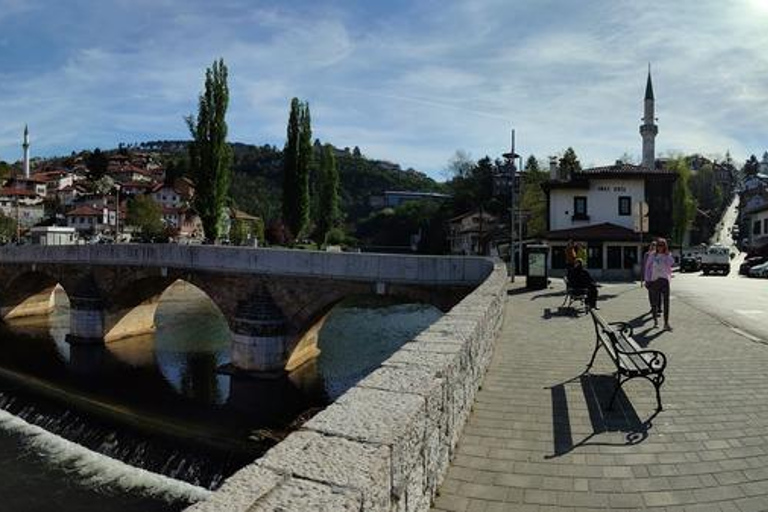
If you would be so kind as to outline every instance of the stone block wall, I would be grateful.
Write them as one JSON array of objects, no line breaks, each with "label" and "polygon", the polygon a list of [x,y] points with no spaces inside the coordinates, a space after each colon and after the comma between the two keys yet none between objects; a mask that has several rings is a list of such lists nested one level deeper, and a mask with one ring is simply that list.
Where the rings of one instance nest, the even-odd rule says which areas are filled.
[{"label": "stone block wall", "polygon": [[401,348],[372,373],[258,460],[233,475],[208,499],[189,508],[187,512],[327,511],[388,512],[427,512],[443,478],[485,372],[490,362],[494,342],[501,328],[508,279],[504,265],[499,262],[477,288],[435,323]]}]

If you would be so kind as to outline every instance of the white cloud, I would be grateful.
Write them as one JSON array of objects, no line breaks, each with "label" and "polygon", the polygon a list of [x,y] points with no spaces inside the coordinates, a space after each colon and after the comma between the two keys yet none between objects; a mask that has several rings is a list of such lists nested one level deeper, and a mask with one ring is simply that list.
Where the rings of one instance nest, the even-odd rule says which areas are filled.
[{"label": "white cloud", "polygon": [[[156,137],[187,137],[181,117],[194,110],[205,67],[221,55],[229,65],[231,94],[230,131],[233,140],[282,145],[290,98],[296,95],[311,102],[316,136],[344,147],[358,145],[371,156],[438,173],[457,148],[495,157],[508,149],[510,128],[516,127],[520,150],[543,158],[573,145],[583,162],[603,164],[627,152],[637,155],[646,63],[652,60],[660,130],[656,145],[660,153],[672,149],[720,153],[730,148],[738,160],[764,150],[764,106],[768,100],[764,79],[768,72],[768,11],[765,0],[650,2],[586,0],[577,4],[565,1],[510,2],[501,0],[426,1],[400,6],[398,12],[377,4],[337,7],[325,2],[265,5],[243,0],[224,0],[214,11],[201,2],[126,0],[95,4],[79,1],[70,9],[59,8],[51,17],[78,17],[82,31],[60,33],[66,19],[46,19],[38,4],[19,0],[0,0],[0,24],[39,16],[39,33],[28,36],[43,48],[30,46],[30,64],[0,65],[0,157],[16,159],[20,129],[29,121],[35,136],[35,150],[49,153]],[[6,30],[0,43],[17,55],[23,42]]]}]

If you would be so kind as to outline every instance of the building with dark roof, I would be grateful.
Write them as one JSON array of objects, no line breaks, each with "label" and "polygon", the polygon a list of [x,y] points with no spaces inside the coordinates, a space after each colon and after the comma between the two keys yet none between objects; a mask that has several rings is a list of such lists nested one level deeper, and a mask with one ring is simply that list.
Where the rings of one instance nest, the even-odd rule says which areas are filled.
[{"label": "building with dark roof", "polygon": [[551,267],[554,275],[565,272],[565,246],[569,240],[580,243],[587,248],[586,266],[598,278],[628,278],[639,276],[643,247],[654,237],[670,237],[672,229],[672,190],[677,174],[663,166],[655,166],[654,139],[658,129],[655,124],[652,85],[649,71],[644,102],[644,124],[640,130],[643,141],[643,165],[635,165],[618,161],[612,165],[583,169],[564,178],[553,177],[543,185],[547,198],[548,212],[546,237],[551,247]]}]

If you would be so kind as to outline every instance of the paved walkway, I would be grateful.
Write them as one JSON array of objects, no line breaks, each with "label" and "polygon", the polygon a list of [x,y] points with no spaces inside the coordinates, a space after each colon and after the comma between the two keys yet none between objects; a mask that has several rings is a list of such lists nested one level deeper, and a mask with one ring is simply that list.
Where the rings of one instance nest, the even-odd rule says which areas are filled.
[{"label": "paved walkway", "polygon": [[748,512],[768,510],[768,347],[749,340],[673,296],[670,333],[651,329],[645,292],[636,284],[605,285],[602,290],[601,314],[609,321],[633,321],[637,339],[667,353],[668,367],[661,397],[665,410],[645,425],[655,408],[654,387],[643,379],[635,379],[625,386],[626,393],[611,414],[603,408],[613,387],[611,362],[601,349],[590,376],[580,376],[594,348],[594,332],[589,315],[576,318],[557,315],[563,288],[510,294],[504,328],[495,350],[494,357],[433,510],[470,512],[615,510]]}]

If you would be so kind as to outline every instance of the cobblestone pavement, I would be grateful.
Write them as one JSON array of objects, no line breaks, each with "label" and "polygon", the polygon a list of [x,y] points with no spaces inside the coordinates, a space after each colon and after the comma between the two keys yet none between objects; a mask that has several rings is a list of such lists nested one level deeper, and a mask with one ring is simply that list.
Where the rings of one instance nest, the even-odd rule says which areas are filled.
[{"label": "cobblestone pavement", "polygon": [[671,333],[651,328],[646,292],[636,284],[605,285],[601,290],[601,315],[608,321],[631,321],[638,342],[667,353],[668,363],[662,394],[664,410],[654,418],[655,398],[653,386],[642,378],[629,381],[612,412],[605,409],[613,387],[612,364],[602,348],[589,375],[581,375],[594,347],[595,332],[588,314],[574,318],[561,314],[562,286],[536,291],[511,290],[502,334],[496,345],[494,356],[433,510],[463,512],[628,510],[710,512],[768,511],[768,346],[746,339],[722,323],[675,298],[672,282]]}]

